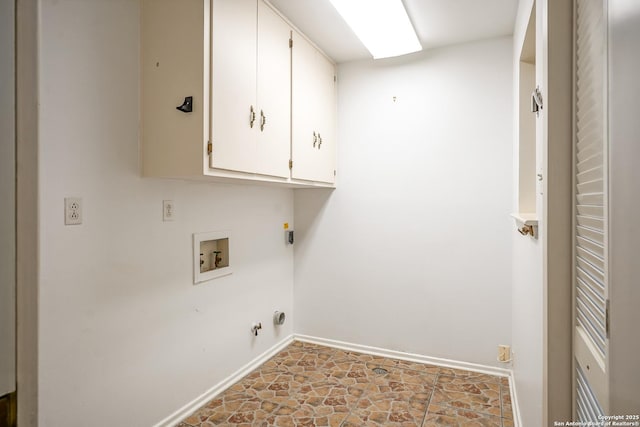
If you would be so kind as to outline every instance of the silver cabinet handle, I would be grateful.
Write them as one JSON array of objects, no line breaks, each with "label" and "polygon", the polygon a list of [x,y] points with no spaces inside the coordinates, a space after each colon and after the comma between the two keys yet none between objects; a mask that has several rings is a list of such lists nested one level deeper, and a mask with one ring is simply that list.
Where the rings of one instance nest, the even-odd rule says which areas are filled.
[{"label": "silver cabinet handle", "polygon": [[320,149],[322,144],[322,139],[320,134],[318,132],[318,149]]},{"label": "silver cabinet handle", "polygon": [[315,131],[313,133],[313,146],[315,149],[318,139],[318,138]]},{"label": "silver cabinet handle", "polygon": [[260,111],[261,119],[260,130],[263,131],[266,124],[266,115],[264,115],[263,110]]},{"label": "silver cabinet handle", "polygon": [[252,129],[255,121],[256,115],[254,109],[254,108],[251,104],[250,109],[250,126]]}]

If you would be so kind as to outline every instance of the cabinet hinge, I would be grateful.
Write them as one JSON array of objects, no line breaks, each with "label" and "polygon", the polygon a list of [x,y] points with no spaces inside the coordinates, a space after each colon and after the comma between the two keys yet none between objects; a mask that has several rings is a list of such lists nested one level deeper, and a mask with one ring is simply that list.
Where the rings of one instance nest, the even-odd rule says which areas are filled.
[{"label": "cabinet hinge", "polygon": [[207,147],[207,154],[210,155],[212,154],[212,143],[210,142],[208,142]]},{"label": "cabinet hinge", "polygon": [[289,160],[289,169],[292,169],[293,167],[293,161],[291,160]]},{"label": "cabinet hinge", "polygon": [[610,334],[610,300],[608,299],[606,300],[605,313],[605,321],[606,333],[606,337],[609,338]]},{"label": "cabinet hinge", "polygon": [[543,108],[543,103],[542,94],[539,88],[540,87],[536,87],[532,94],[531,103],[531,111],[537,115],[538,117],[540,110],[544,109]]},{"label": "cabinet hinge", "polygon": [[291,37],[289,40],[289,48],[292,48],[293,46],[293,40]]}]

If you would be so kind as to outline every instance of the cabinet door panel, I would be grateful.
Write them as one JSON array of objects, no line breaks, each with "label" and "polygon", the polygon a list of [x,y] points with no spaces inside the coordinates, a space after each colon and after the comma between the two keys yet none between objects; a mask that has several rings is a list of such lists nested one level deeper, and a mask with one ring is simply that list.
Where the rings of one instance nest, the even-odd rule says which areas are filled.
[{"label": "cabinet door panel", "polygon": [[[256,158],[252,155],[255,146],[256,136],[255,127],[259,125],[259,111],[256,105],[256,45],[257,31],[256,0],[214,0],[212,14],[212,103],[211,116],[213,150],[210,167],[248,172],[254,172]],[[250,107],[254,109],[256,118],[252,129],[250,125]]]},{"label": "cabinet door panel", "polygon": [[[204,27],[209,10],[202,1],[144,0],[141,4],[141,65],[142,69],[141,90],[141,136],[143,151],[143,172],[145,176],[170,175],[189,175],[201,173],[203,168],[202,159],[203,148],[209,137],[208,117],[209,113],[209,97],[204,94],[204,83],[208,76],[209,56],[204,54],[210,36]],[[175,109],[190,95],[193,100],[193,111],[186,114]],[[180,29],[180,37],[175,37],[175,32],[168,29]]]},{"label": "cabinet door panel", "polygon": [[317,109],[316,104],[319,92],[315,83],[315,60],[316,50],[303,36],[293,31],[294,43],[292,54],[292,153],[293,167],[291,176],[295,179],[313,180],[315,175],[314,169],[317,152],[317,141],[314,145],[314,132],[317,136],[316,126],[317,122]]},{"label": "cabinet door panel", "polygon": [[294,32],[295,39],[292,54],[292,155],[293,163],[292,178],[306,180],[332,183],[334,181],[335,129],[335,101],[334,70],[333,65],[313,46],[304,38]]},{"label": "cabinet door panel", "polygon": [[316,64],[318,83],[320,90],[318,97],[318,128],[321,135],[322,143],[318,151],[317,168],[316,172],[317,174],[316,180],[324,182],[334,182],[335,178],[334,172],[336,167],[335,163],[336,149],[336,134],[335,130],[336,126],[336,93],[335,70],[334,65],[318,52],[316,56]]},{"label": "cabinet door panel", "polygon": [[[258,135],[255,153],[257,159],[256,172],[262,174],[287,178],[289,175],[288,161],[290,157],[291,89],[291,51],[289,47],[289,41],[291,30],[287,23],[268,6],[259,0],[258,7],[258,77],[257,88],[258,120]],[[263,113],[265,125],[261,126]]]}]

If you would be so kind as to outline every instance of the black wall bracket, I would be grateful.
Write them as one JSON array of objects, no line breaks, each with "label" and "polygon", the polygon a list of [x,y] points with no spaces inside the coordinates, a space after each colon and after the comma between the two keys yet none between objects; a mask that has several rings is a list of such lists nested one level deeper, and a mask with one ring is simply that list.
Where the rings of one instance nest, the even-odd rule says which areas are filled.
[{"label": "black wall bracket", "polygon": [[193,110],[193,101],[192,96],[188,96],[187,98],[186,96],[181,106],[176,107],[177,111],[178,110],[185,113],[191,113]]}]

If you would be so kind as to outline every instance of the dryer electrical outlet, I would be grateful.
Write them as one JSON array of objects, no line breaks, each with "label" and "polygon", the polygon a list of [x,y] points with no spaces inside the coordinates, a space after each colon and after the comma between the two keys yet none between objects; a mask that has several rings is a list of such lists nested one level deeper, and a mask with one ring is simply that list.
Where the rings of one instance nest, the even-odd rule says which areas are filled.
[{"label": "dryer electrical outlet", "polygon": [[511,360],[511,350],[509,345],[499,345],[498,348],[498,361],[501,362],[510,362]]}]

